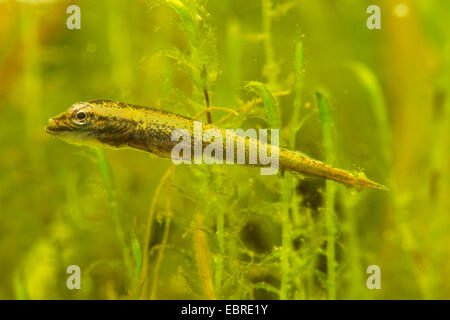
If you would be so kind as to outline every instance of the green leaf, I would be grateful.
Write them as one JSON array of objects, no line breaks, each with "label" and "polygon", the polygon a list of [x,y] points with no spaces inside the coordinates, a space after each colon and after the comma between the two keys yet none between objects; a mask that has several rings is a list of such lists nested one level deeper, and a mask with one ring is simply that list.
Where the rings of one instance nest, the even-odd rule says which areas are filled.
[{"label": "green leaf", "polygon": [[259,95],[263,101],[270,127],[276,129],[280,129],[280,120],[278,115],[276,102],[268,88],[264,84],[260,82],[254,81],[249,81],[245,86],[245,88]]}]

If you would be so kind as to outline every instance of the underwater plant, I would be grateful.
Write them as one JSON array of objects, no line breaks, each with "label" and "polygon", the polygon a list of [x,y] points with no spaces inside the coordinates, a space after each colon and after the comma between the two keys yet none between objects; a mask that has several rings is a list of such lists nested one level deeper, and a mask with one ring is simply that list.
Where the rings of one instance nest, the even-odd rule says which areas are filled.
[{"label": "underwater plant", "polygon": [[[390,2],[380,2],[382,29],[368,29],[366,24],[368,1],[243,1],[163,0],[139,1],[131,7],[127,1],[79,1],[82,28],[70,29],[63,23],[68,16],[65,1],[0,3],[0,70],[4,76],[0,81],[0,159],[0,205],[2,209],[0,273],[11,277],[0,277],[0,297],[23,299],[316,299],[440,298],[448,295],[448,219],[448,55],[448,5],[432,0],[403,1],[403,9]],[[239,135],[230,135],[236,152],[243,150],[244,160],[251,160],[252,150],[268,149],[269,163],[251,163],[247,166],[193,163],[193,152],[183,159],[187,145],[195,152],[195,124],[202,123],[202,154],[226,163],[227,132],[268,132],[265,142],[260,135],[239,140]],[[74,147],[51,138],[43,129],[48,118],[72,106],[49,122],[47,133],[85,147]],[[371,270],[381,270],[381,287],[370,285]],[[65,285],[74,276],[69,270],[81,272],[81,287]],[[169,160],[177,146],[184,164],[176,165]],[[277,174],[259,174],[277,163]],[[103,147],[128,147],[118,152]],[[174,133],[186,128],[173,142]]]}]

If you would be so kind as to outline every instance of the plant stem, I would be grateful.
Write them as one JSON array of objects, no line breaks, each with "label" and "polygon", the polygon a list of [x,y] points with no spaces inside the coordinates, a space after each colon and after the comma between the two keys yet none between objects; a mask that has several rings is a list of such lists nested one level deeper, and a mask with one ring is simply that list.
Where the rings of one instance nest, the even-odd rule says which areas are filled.
[{"label": "plant stem", "polygon": [[272,21],[272,5],[273,5],[271,0],[262,0],[262,31],[264,35],[264,44],[265,60],[265,64],[263,72],[264,76],[268,79],[268,85],[270,90],[275,90],[278,85],[277,79],[279,71],[277,63],[275,61],[275,56],[273,48],[272,37],[271,33]]},{"label": "plant stem", "polygon": [[149,248],[151,237],[151,230],[155,214],[156,205],[160,196],[163,187],[167,180],[172,174],[174,169],[174,165],[172,164],[163,176],[160,181],[155,191],[150,208],[147,221],[146,232],[143,249],[143,263],[141,271],[140,281],[141,293],[140,297],[143,298],[145,295],[147,284],[145,284],[145,279],[146,281],[148,271],[149,255]]},{"label": "plant stem", "polygon": [[281,275],[280,298],[282,300],[288,299],[288,291],[290,279],[291,272],[290,255],[292,251],[292,245],[291,243],[292,233],[290,217],[290,207],[292,195],[292,184],[293,182],[289,173],[285,173],[285,177],[281,180],[282,186],[282,192],[281,190],[282,202],[281,216],[282,224],[282,244],[281,267],[282,272]]},{"label": "plant stem", "polygon": [[158,282],[159,272],[162,260],[167,243],[169,235],[170,227],[172,219],[172,216],[170,212],[167,217],[165,219],[165,225],[162,242],[160,248],[159,247],[159,252],[155,265],[152,282],[152,286],[150,292],[150,300],[154,300],[156,295],[157,284]]},{"label": "plant stem", "polygon": [[[335,224],[334,200],[335,198],[335,184],[330,180],[326,180],[325,203],[325,217],[326,231],[327,247],[326,251],[327,261],[327,274],[328,296],[330,300],[336,299],[336,268],[335,247],[337,228]],[[335,148],[332,136],[330,115],[329,112],[329,105],[327,100],[321,93],[316,93],[317,100],[320,118],[322,123],[323,145],[324,143],[326,162],[330,165],[334,165],[335,159]]]},{"label": "plant stem", "polygon": [[210,267],[210,255],[207,241],[204,228],[204,217],[201,213],[197,213],[195,218],[196,220],[196,229],[194,235],[195,258],[199,273],[200,278],[206,298],[212,300],[216,298]]},{"label": "plant stem", "polygon": [[123,259],[127,271],[131,275],[130,249],[125,239],[125,234],[122,228],[118,211],[117,204],[112,188],[109,166],[102,150],[98,149],[94,149],[95,153],[97,157],[97,161],[102,175],[103,180],[108,196],[111,211],[111,215],[119,242],[122,248]]},{"label": "plant stem", "polygon": [[219,250],[216,260],[215,277],[215,285],[217,293],[220,297],[222,294],[222,290],[221,292],[222,284],[223,265],[224,245],[224,215],[222,210],[218,210],[216,217],[217,221],[217,229],[216,234],[218,242]]}]

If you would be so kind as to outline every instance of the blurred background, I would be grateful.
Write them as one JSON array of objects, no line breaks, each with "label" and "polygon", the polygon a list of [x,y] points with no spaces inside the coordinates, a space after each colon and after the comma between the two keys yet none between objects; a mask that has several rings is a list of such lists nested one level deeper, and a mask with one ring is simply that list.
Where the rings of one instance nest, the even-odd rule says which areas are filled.
[{"label": "blurred background", "polygon": [[[443,0],[240,1],[148,0],[0,1],[0,299],[399,299],[450,299],[450,259],[449,174],[450,2]],[[258,81],[258,89],[270,91],[281,116],[282,142],[323,161],[330,157],[323,143],[323,126],[314,94],[325,91],[330,113],[335,165],[346,170],[364,173],[373,180],[389,186],[390,191],[368,190],[357,192],[333,183],[332,199],[324,195],[330,184],[318,178],[291,176],[261,176],[258,169],[235,166],[171,166],[171,161],[131,150],[98,150],[66,144],[43,131],[48,119],[78,101],[108,99],[157,108],[193,117],[205,108],[203,89],[208,91],[212,105],[237,110],[240,116],[232,117],[224,110],[212,112],[213,122],[229,128],[268,128],[264,106],[255,91],[248,88],[248,81]],[[366,25],[368,5],[379,4],[381,11],[381,30],[369,30]],[[81,269],[81,290],[68,290],[66,268],[75,264]],[[381,267],[381,290],[369,290],[366,285],[368,265]],[[68,5],[79,5],[81,12],[81,29],[67,29]]]}]

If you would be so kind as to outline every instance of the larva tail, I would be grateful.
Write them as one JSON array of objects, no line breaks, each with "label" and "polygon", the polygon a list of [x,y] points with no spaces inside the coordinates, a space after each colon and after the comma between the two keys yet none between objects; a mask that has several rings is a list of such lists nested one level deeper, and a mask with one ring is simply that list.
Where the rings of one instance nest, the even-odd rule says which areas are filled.
[{"label": "larva tail", "polygon": [[362,187],[369,187],[384,190],[389,190],[386,186],[372,181],[362,176],[353,174],[344,170],[335,168],[331,166],[327,165],[320,161],[312,159],[301,153],[285,149],[280,149],[280,167],[287,170],[300,173],[302,174],[316,176],[336,181],[346,185],[355,187],[359,189]]},{"label": "larva tail", "polygon": [[360,188],[357,186],[362,186],[369,187],[381,190],[389,190],[388,187],[370,180],[366,178],[357,176],[353,176],[355,177],[354,184],[355,187]]}]

